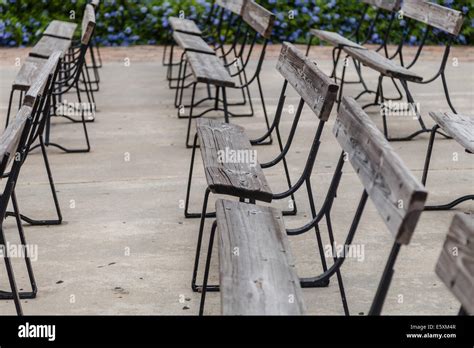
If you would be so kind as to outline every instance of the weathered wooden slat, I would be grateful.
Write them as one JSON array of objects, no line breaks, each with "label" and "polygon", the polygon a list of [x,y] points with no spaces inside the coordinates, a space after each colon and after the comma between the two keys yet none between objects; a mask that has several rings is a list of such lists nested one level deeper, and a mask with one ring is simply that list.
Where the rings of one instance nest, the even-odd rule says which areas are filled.
[{"label": "weathered wooden slat", "polygon": [[363,50],[355,48],[347,47],[342,48],[347,54],[356,59],[363,64],[370,67],[386,76],[391,77],[404,79],[408,81],[421,82],[423,78],[411,71],[397,64],[393,61],[385,57],[374,51],[370,50]]},{"label": "weathered wooden slat", "polygon": [[442,6],[432,2],[416,0],[404,0],[402,6],[403,15],[447,32],[456,36],[460,33],[464,20],[462,12]]},{"label": "weathered wooden slat", "polygon": [[200,37],[195,35],[188,34],[180,32],[174,31],[173,34],[173,39],[183,50],[188,51],[197,52],[206,54],[215,55],[215,51]]},{"label": "weathered wooden slat", "polygon": [[60,51],[55,51],[41,68],[33,80],[31,85],[23,100],[24,105],[33,106],[38,96],[43,94],[46,83],[48,80],[49,76],[53,74],[58,64],[60,59],[61,53]]},{"label": "weathered wooden slat", "polygon": [[38,75],[42,67],[46,64],[46,60],[42,58],[27,57],[23,63],[13,82],[12,87],[15,90],[27,91],[30,87],[33,82]]},{"label": "weathered wooden slat", "polygon": [[71,40],[73,39],[75,31],[77,27],[76,23],[61,21],[57,20],[53,20],[48,26],[44,32],[43,35],[64,39]]},{"label": "weathered wooden slat", "polygon": [[193,52],[186,52],[186,58],[193,74],[194,80],[197,82],[209,83],[217,86],[230,87],[235,86],[235,83],[229,73],[223,65],[221,60],[215,55],[204,54]]},{"label": "weathered wooden slat", "polygon": [[215,0],[216,4],[221,7],[230,11],[240,16],[242,15],[242,12],[245,5],[247,1],[251,1],[249,0]]},{"label": "weathered wooden slat", "polygon": [[360,179],[365,189],[395,240],[402,244],[408,244],[413,233],[427,197],[427,192],[419,181],[413,175],[393,149],[373,122],[353,98],[344,97],[333,131],[339,144],[347,154],[348,158]]},{"label": "weathered wooden slat", "polygon": [[430,112],[430,115],[434,120],[447,134],[453,138],[462,146],[467,150],[472,153],[474,153],[474,117],[459,114],[455,114],[451,112]]},{"label": "weathered wooden slat", "polygon": [[456,214],[453,219],[439,259],[435,269],[438,276],[460,302],[469,315],[474,315],[474,215]]},{"label": "weathered wooden slat", "polygon": [[60,51],[62,58],[68,50],[71,44],[71,40],[61,39],[48,36],[43,36],[38,42],[32,49],[30,53],[30,56],[39,58],[48,59],[53,52]]},{"label": "weathered wooden slat", "polygon": [[233,124],[229,124],[206,118],[199,118],[197,121],[197,131],[200,142],[200,150],[204,166],[205,173],[208,185],[212,192],[220,194],[225,194],[243,198],[251,198],[257,200],[268,202],[272,202],[272,192],[256,157],[256,152],[252,148],[249,140],[243,128]]},{"label": "weathered wooden slat", "polygon": [[93,6],[94,6],[95,9],[97,9],[100,4],[100,0],[93,0],[89,3]]},{"label": "weathered wooden slat", "polygon": [[27,120],[31,115],[32,111],[32,107],[23,105],[20,109],[16,116],[14,118],[9,124],[0,137],[0,162],[6,167],[11,161],[14,157],[15,152],[16,152]]},{"label": "weathered wooden slat", "polygon": [[305,313],[305,306],[292,255],[290,250],[281,212],[271,207],[265,207],[219,199],[216,203],[217,225],[219,244],[220,286],[222,315],[300,315]]},{"label": "weathered wooden slat", "polygon": [[316,64],[307,57],[293,45],[284,41],[276,68],[282,75],[293,87],[321,120],[327,121],[331,112],[333,104],[337,97],[338,86],[316,66]]},{"label": "weathered wooden slat", "polygon": [[94,31],[96,23],[94,7],[90,4],[87,4],[84,13],[82,23],[82,28],[81,43],[85,45],[88,45],[92,37],[92,35]]},{"label": "weathered wooden slat", "polygon": [[366,48],[352,41],[347,39],[338,33],[321,30],[313,29],[311,29],[310,32],[312,35],[317,37],[322,40],[330,43],[334,46],[341,47],[345,46],[357,48],[362,49],[366,49]]},{"label": "weathered wooden slat", "polygon": [[400,10],[401,6],[401,0],[362,0],[363,2],[379,8],[384,9],[388,11],[396,11]]},{"label": "weathered wooden slat", "polygon": [[198,27],[194,21],[187,19],[175,17],[169,17],[169,23],[173,31],[175,31],[193,35],[202,35],[202,32]]},{"label": "weathered wooden slat", "polygon": [[260,5],[255,2],[248,0],[243,8],[242,19],[249,25],[257,32],[265,38],[269,38],[271,34],[275,20],[275,15]]}]

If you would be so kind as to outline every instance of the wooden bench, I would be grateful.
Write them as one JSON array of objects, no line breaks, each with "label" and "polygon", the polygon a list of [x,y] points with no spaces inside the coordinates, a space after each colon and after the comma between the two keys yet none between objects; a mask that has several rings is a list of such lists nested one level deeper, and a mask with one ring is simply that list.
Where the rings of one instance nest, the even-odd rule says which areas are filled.
[{"label": "wooden bench", "polygon": [[436,266],[436,273],[442,281],[461,304],[460,314],[474,315],[474,219],[472,215],[460,214],[456,214],[453,219]]},{"label": "wooden bench", "polygon": [[[387,44],[393,24],[396,18],[396,13],[400,8],[401,0],[363,0],[358,23],[355,30],[348,38],[336,32],[316,29],[311,29],[306,53],[308,56],[314,39],[317,38],[323,42],[328,43],[333,46],[333,66],[331,76],[337,81],[341,79],[337,76],[337,70],[342,50],[345,47],[355,48],[365,50],[364,44],[371,40],[374,30],[380,21],[382,16],[386,16],[387,20],[387,24],[383,33],[378,34],[382,36],[383,40],[376,50],[377,52],[383,50],[387,53]],[[367,93],[374,93],[367,86],[367,84],[362,75],[360,65],[353,57],[353,61],[358,75],[358,80],[350,82],[353,83],[360,83],[364,89],[360,96]],[[371,6],[376,8],[375,16],[369,16],[368,13]],[[364,23],[367,28],[365,32],[361,33]]]},{"label": "wooden bench", "polygon": [[[422,183],[426,185],[435,139],[439,129],[440,129],[455,140],[460,145],[464,148],[467,153],[472,154],[474,153],[474,117],[465,115],[455,114],[451,112],[430,112],[430,116],[432,117],[436,124],[431,130],[431,134],[426,155],[422,179]],[[429,205],[425,206],[425,210],[449,210],[466,201],[474,200],[474,194],[470,194],[456,199],[449,203],[438,205]],[[472,190],[472,188],[467,188],[468,190]]]},{"label": "wooden bench", "polygon": [[344,97],[334,127],[333,132],[364,187],[364,191],[361,202],[369,196],[382,219],[394,238],[394,242],[375,296],[369,315],[380,315],[394,272],[393,270],[401,245],[409,244],[422,211],[427,197],[427,193],[422,184],[416,179],[384,137],[370,118],[353,98]]},{"label": "wooden bench", "polygon": [[[0,137],[0,175],[7,178],[7,182],[3,189],[0,199],[1,225],[5,222],[7,208],[11,200],[15,185],[18,179],[23,162],[26,155],[26,149],[28,137],[32,122],[35,117],[33,108],[29,106],[22,106],[12,121],[7,127]],[[20,295],[9,254],[8,253],[3,256],[10,288],[10,292],[4,291],[0,292],[2,299],[13,300],[17,315],[22,316],[23,312],[20,300]],[[5,235],[3,225],[0,229],[0,246],[3,250],[7,250],[7,241]],[[26,247],[26,242],[21,223],[17,223],[22,245]]]},{"label": "wooden bench", "polygon": [[[255,205],[256,201],[270,202],[274,199],[285,199],[298,190],[310,177],[320,142],[322,130],[329,117],[337,95],[337,87],[317,66],[295,47],[288,43],[284,43],[276,68],[285,79],[275,120],[277,126],[280,118],[278,114],[283,108],[287,86],[291,85],[301,98],[292,129],[292,138],[304,105],[308,105],[320,121],[309,149],[308,159],[297,184],[278,194],[272,193],[257,158],[253,164],[248,158],[235,161],[222,162],[223,154],[228,152],[235,154],[243,153],[248,154],[254,151],[244,129],[240,126],[203,118],[197,120],[197,134],[194,145],[199,139],[200,149],[207,179],[207,188],[204,200],[197,246],[195,267],[193,273],[193,289],[202,290],[201,314],[204,307],[205,292],[216,287],[206,285],[209,271],[209,260],[212,250],[213,237],[211,237],[207,257],[203,286],[195,286],[202,240],[203,222],[207,215],[207,201],[210,192],[238,197],[241,203],[234,203],[220,200],[216,206],[217,226],[222,239],[228,239],[234,244],[242,242],[242,250],[250,250],[240,259],[234,260],[227,247],[220,248],[221,272],[221,279],[226,279],[226,285],[245,277],[240,286],[228,286],[221,283],[223,314],[301,314],[305,312],[300,293],[300,283],[294,272],[286,241],[286,233],[281,220],[282,213],[270,208],[263,208]],[[267,168],[277,164],[284,158],[291,145],[291,140],[272,162]],[[229,210],[238,215],[232,222],[220,219],[230,214]],[[252,223],[239,222],[243,217],[251,215]],[[240,297],[230,301],[238,293],[247,293],[244,300]],[[254,264],[253,268],[249,270],[239,268],[243,265]],[[265,255],[260,263],[254,259],[262,256]],[[263,250],[254,256],[253,250]],[[194,146],[192,158],[193,164],[195,148]],[[190,181],[192,177],[192,163],[190,173]],[[220,223],[225,223],[227,227],[221,227]],[[232,268],[237,274],[230,274]],[[253,246],[249,249],[247,242]],[[246,199],[251,204],[245,204]]]},{"label": "wooden bench", "polygon": [[[52,20],[43,33],[43,36],[48,36],[56,38],[64,39],[69,40],[73,40],[77,27],[77,23],[57,20]],[[93,0],[90,3],[96,10],[100,4],[100,0]]]},{"label": "wooden bench", "polygon": [[[195,36],[176,32],[172,34],[178,41],[184,38],[190,42],[190,46],[195,45],[196,50],[190,49],[184,51],[178,74],[178,84],[175,96],[175,105],[178,109],[178,118],[188,118],[188,127],[186,137],[186,147],[191,148],[190,140],[192,119],[201,117],[212,111],[223,111],[225,121],[229,123],[229,114],[226,88],[241,89],[244,96],[247,94],[252,111],[248,114],[239,114],[231,113],[233,117],[253,115],[253,107],[250,95],[249,85],[254,81],[258,83],[261,91],[261,86],[259,76],[263,62],[266,46],[276,17],[269,11],[252,1],[247,1],[242,10],[242,19],[248,27],[243,38],[245,48],[250,33],[254,33],[254,44],[258,36],[262,36],[265,40],[255,72],[252,77],[245,69],[254,45],[247,49],[249,57],[239,57],[242,67],[238,68],[238,72],[231,71],[231,64],[214,54],[214,51],[205,53],[204,48],[197,48],[205,42],[197,40]],[[182,107],[183,92],[185,88],[185,82],[188,65],[192,71],[191,81],[188,86],[192,87],[191,103],[185,107],[190,109],[187,115],[182,114]],[[196,93],[196,83],[207,83],[209,96],[195,103]],[[197,115],[193,114],[195,105],[208,100],[213,101],[213,107],[206,110]],[[269,123],[263,98],[263,93],[260,93],[265,120],[268,128]],[[210,91],[210,86],[215,86],[215,98]],[[248,104],[245,98],[243,104],[235,104],[240,105]],[[185,43],[181,43],[181,47],[185,47]],[[222,98],[219,96],[222,90]],[[203,49],[199,53],[198,49]],[[237,85],[236,81],[241,81]]]},{"label": "wooden bench", "polygon": [[[365,106],[377,105],[381,107],[384,134],[387,139],[396,141],[405,140],[411,140],[419,135],[430,131],[426,126],[413,96],[408,87],[408,82],[417,83],[430,83],[439,78],[443,79],[443,86],[446,99],[453,112],[456,113],[450,99],[446,82],[445,69],[449,56],[451,44],[459,33],[464,19],[462,12],[426,1],[403,1],[401,10],[405,19],[426,24],[425,33],[415,56],[410,62],[403,58],[402,51],[404,44],[403,40],[399,44],[396,53],[389,59],[376,52],[345,46],[343,49],[346,54],[362,64],[371,68],[379,73],[376,97],[374,102]],[[419,129],[408,136],[400,137],[390,137],[388,129],[386,99],[384,95],[383,78],[388,78],[401,83],[407,101],[410,106],[419,125]],[[431,78],[425,78],[413,72],[414,67],[423,51],[424,45],[430,33],[434,32],[433,28],[441,30],[448,35],[449,40],[441,41],[440,36],[435,33],[434,39],[445,45],[445,51],[441,58],[440,71]],[[404,61],[403,66],[394,62],[396,56],[400,56],[400,60]],[[346,65],[344,65],[341,84],[341,91],[343,87]],[[401,92],[399,97],[403,98]],[[409,33],[403,36],[409,36]]]},{"label": "wooden bench", "polygon": [[[223,32],[223,26],[226,21],[227,27],[231,26],[232,17],[225,19],[229,14],[235,14],[240,17],[243,7],[247,0],[216,0],[206,20],[206,25],[217,28],[218,33],[210,37],[203,34],[203,32],[195,22],[185,18],[172,16],[168,18],[171,29],[170,38],[172,42],[170,49],[166,44],[162,59],[162,64],[167,67],[167,78],[170,89],[177,89],[178,86],[173,86],[172,81],[180,81],[180,74],[175,78],[173,71],[173,66],[179,65],[181,69],[183,61],[183,54],[179,62],[175,62],[173,59],[175,45],[178,44],[185,52],[188,51],[200,52],[208,54],[215,54],[215,50],[218,46],[218,43],[222,41],[220,36]],[[168,62],[165,61],[168,49],[169,48],[169,53]],[[208,43],[204,39],[209,40],[213,47],[208,46]],[[218,25],[213,24],[213,20],[218,20]],[[211,28],[204,28],[204,31],[210,31]]]},{"label": "wooden bench", "polygon": [[[201,306],[200,313],[203,313],[214,234],[218,233],[221,302],[222,314],[304,314],[304,305],[286,235],[288,231],[284,226],[281,213],[272,208],[218,199],[216,203],[216,222],[212,228],[202,290]],[[427,192],[408,169],[369,117],[353,98],[344,98],[333,129],[334,134],[343,151],[340,161],[342,167],[344,157],[351,163],[364,188],[344,246],[350,246],[369,196],[388,229],[393,236],[394,242],[370,311],[370,315],[380,315],[394,272],[393,268],[401,246],[409,244],[426,200]],[[337,256],[333,266],[319,277],[330,277],[341,267],[345,257]]]},{"label": "wooden bench", "polygon": [[[362,16],[359,21],[359,25],[356,31],[353,36],[358,36],[362,21],[363,22],[367,20],[365,18],[369,6],[373,6],[377,9],[377,13],[374,19],[370,20],[368,24],[370,30],[372,29],[379,17],[382,12],[384,11],[394,14],[392,13],[396,12],[400,10],[401,0],[363,0],[361,1],[367,5],[364,12],[363,10]],[[365,48],[360,44],[365,42],[360,41],[356,42],[345,37],[336,32],[324,31],[326,30],[311,29],[310,34],[315,37],[318,37],[321,41],[327,42],[336,47],[342,48],[347,46],[348,47],[353,47],[363,49]]]}]

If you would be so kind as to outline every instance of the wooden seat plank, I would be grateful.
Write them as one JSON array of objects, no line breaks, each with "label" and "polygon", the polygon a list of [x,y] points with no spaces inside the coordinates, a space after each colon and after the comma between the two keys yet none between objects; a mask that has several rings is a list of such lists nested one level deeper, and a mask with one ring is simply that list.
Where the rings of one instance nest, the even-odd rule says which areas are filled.
[{"label": "wooden seat plank", "polygon": [[326,121],[328,120],[334,103],[337,97],[338,87],[331,79],[320,70],[314,62],[307,57],[293,45],[284,41],[276,68],[280,73],[293,87],[320,119]]},{"label": "wooden seat plank", "polygon": [[191,68],[195,81],[200,82],[213,84],[218,86],[229,87],[235,86],[235,83],[229,73],[225,68],[222,62],[218,57],[214,55],[202,54],[194,52],[187,52],[186,58]]},{"label": "wooden seat plank", "polygon": [[[249,198],[267,202],[271,202],[273,195],[262,170],[256,158],[255,150],[252,150],[250,142],[245,132],[244,128],[237,125],[224,123],[219,121],[200,117],[197,121],[197,131],[200,142],[200,148],[206,177],[208,185],[211,191],[218,194],[225,194],[243,198]],[[230,156],[236,154],[234,162]],[[226,152],[228,155],[231,160],[227,160]],[[249,157],[255,154],[254,159]]]},{"label": "wooden seat plank", "polygon": [[39,95],[44,95],[44,90],[48,84],[49,78],[55,71],[59,62],[61,53],[60,51],[55,51],[50,57],[41,67],[34,78],[30,87],[23,100],[24,105],[33,106],[35,102]]},{"label": "wooden seat plank", "polygon": [[69,40],[72,40],[77,27],[76,23],[61,21],[57,20],[53,20],[48,26],[42,35]]},{"label": "wooden seat plank", "polygon": [[347,54],[356,59],[363,64],[370,67],[384,75],[390,77],[398,78],[403,79],[409,81],[417,82],[421,82],[423,78],[409,70],[397,64],[393,61],[384,57],[378,53],[374,51],[364,49],[364,50],[348,47],[343,48]]},{"label": "wooden seat plank", "polygon": [[366,48],[348,39],[337,33],[333,32],[315,29],[311,29],[310,32],[313,36],[315,36],[324,41],[328,42],[334,46],[339,47],[344,47],[344,46],[357,48],[362,49],[366,49]]},{"label": "wooden seat plank", "polygon": [[367,193],[372,200],[384,222],[396,241],[401,244],[408,244],[411,238],[427,198],[427,193],[424,187],[406,166],[374,123],[353,98],[344,97],[334,127],[333,132],[342,148],[347,154],[348,159],[362,182]]},{"label": "wooden seat plank", "polygon": [[244,7],[249,0],[216,0],[215,3],[219,6],[236,14],[240,16],[242,13]]},{"label": "wooden seat plank", "polygon": [[288,242],[281,212],[273,208],[219,199],[216,203],[217,229],[218,233],[221,305],[223,315],[300,315],[305,313],[305,306],[299,281]]},{"label": "wooden seat plank", "polygon": [[466,312],[470,315],[474,315],[474,218],[472,215],[460,214],[456,214],[453,219],[440,256],[436,266],[436,272],[438,276],[460,302]]},{"label": "wooden seat plank", "polygon": [[254,2],[249,0],[244,3],[242,10],[242,17],[245,22],[263,37],[268,39],[271,35],[276,17],[274,14],[262,6]]},{"label": "wooden seat plank", "polygon": [[168,21],[173,31],[181,32],[184,33],[192,35],[198,35],[198,36],[202,35],[202,32],[198,27],[194,21],[187,19],[175,17],[169,17]]},{"label": "wooden seat plank", "polygon": [[202,38],[195,35],[192,35],[175,31],[173,34],[173,38],[178,45],[185,51],[197,52],[211,55],[215,55],[215,52]]},{"label": "wooden seat plank", "polygon": [[12,89],[16,90],[27,91],[30,87],[33,82],[37,77],[42,67],[46,64],[46,60],[42,58],[27,57],[21,66],[20,70],[18,72],[12,85]]},{"label": "wooden seat plank", "polygon": [[32,115],[32,107],[30,106],[23,105],[18,112],[12,121],[8,126],[3,132],[0,137],[0,162],[2,166],[2,173],[4,170],[15,156],[14,155],[17,150],[23,131],[27,121]]},{"label": "wooden seat plank", "polygon": [[462,146],[467,150],[472,153],[474,153],[474,117],[470,117],[465,115],[457,114],[450,112],[430,112],[430,115],[434,120],[447,134],[453,138]]},{"label": "wooden seat plank", "polygon": [[409,1],[403,1],[402,8],[403,15],[434,27],[456,36],[461,32],[462,26],[464,21],[464,17],[462,12],[428,1],[415,1],[411,0]]},{"label": "wooden seat plank", "polygon": [[71,40],[60,39],[48,36],[43,36],[33,48],[30,53],[30,56],[39,58],[48,59],[53,52],[57,51],[61,51],[61,58],[67,52],[71,44]]},{"label": "wooden seat plank", "polygon": [[401,6],[401,0],[362,0],[363,2],[382,9],[389,11],[396,11],[400,10]]}]

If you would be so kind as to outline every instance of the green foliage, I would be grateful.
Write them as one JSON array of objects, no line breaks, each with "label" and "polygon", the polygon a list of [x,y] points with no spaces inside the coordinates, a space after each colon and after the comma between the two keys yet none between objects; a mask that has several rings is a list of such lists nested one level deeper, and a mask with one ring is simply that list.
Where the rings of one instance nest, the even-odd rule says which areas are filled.
[{"label": "green foliage", "polygon": [[[211,1],[193,0],[103,0],[98,14],[96,36],[102,45],[111,46],[138,44],[160,44],[166,41],[169,30],[168,17],[182,14],[202,24],[211,7]],[[306,42],[308,28],[316,28],[338,32],[346,37],[353,33],[360,20],[363,6],[359,0],[295,0],[289,1],[261,0],[257,2],[274,12],[277,18],[272,39],[276,43],[284,40],[301,43]],[[86,0],[0,0],[0,46],[25,46],[34,44],[38,39],[42,31],[52,19],[66,20],[80,22]],[[462,11],[466,17],[462,34],[458,39],[458,44],[471,44],[474,38],[474,19],[471,14],[474,0],[437,0],[443,5]],[[369,37],[369,42],[380,43],[387,26],[389,13],[384,13],[377,22],[378,24]],[[407,37],[408,44],[418,44],[423,36],[423,25],[409,26],[410,33]],[[394,41],[398,42],[407,26],[405,19],[396,19]],[[368,28],[365,20],[360,32],[365,34]],[[366,16],[374,16],[374,11],[370,10]]]}]

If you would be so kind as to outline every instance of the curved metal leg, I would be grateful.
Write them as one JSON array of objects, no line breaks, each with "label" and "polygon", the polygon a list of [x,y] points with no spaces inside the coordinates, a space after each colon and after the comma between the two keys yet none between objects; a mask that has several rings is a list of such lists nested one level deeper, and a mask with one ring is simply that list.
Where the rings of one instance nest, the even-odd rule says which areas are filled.
[{"label": "curved metal leg", "polygon": [[[203,234],[205,222],[209,195],[210,195],[210,190],[208,187],[205,192],[199,229],[194,265],[193,270],[191,287],[194,292],[202,291],[202,285],[197,285],[196,282],[198,272],[200,256],[202,244]],[[220,286],[208,286],[206,287],[206,291],[218,291]]]},{"label": "curved metal leg", "polygon": [[215,220],[212,226],[210,237],[208,249],[207,253],[203,283],[201,294],[201,299],[199,312],[199,316],[202,316],[204,312],[204,308],[206,295],[208,284],[209,272],[212,254],[213,246],[217,224]]},{"label": "curved metal leg", "polygon": [[[14,216],[15,216],[21,244],[25,253],[24,258],[30,283],[31,288],[32,290],[28,292],[18,292],[17,294],[20,299],[31,299],[36,298],[37,291],[37,287],[32,267],[30,258],[28,254],[27,244],[23,228],[21,221],[21,215],[20,215],[17,201],[15,191],[13,191],[11,196],[12,200],[12,204],[14,209]],[[10,292],[0,290],[0,300],[9,300],[14,299],[14,294],[11,290]]]}]

